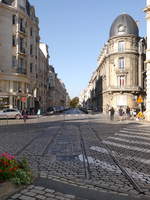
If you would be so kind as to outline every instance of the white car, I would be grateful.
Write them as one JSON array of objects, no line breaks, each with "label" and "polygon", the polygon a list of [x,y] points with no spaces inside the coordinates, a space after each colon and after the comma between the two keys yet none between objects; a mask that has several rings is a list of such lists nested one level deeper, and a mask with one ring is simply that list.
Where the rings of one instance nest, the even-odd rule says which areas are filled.
[{"label": "white car", "polygon": [[10,118],[13,118],[18,119],[22,118],[22,116],[19,110],[15,109],[11,109],[7,108],[9,109],[5,109],[1,111],[0,112],[0,118],[8,118],[6,119]]}]

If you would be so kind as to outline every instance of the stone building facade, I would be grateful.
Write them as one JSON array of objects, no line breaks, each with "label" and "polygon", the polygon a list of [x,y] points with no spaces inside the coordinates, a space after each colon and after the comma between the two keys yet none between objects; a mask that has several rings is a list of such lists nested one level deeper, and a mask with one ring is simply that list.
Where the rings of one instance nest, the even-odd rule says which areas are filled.
[{"label": "stone building facade", "polygon": [[54,68],[51,64],[49,67],[49,96],[48,94],[49,102],[49,106],[53,107],[54,106],[59,107],[57,106],[62,106],[64,107],[68,105],[69,97],[69,96],[66,89],[64,84],[60,78],[59,80],[57,73],[56,73]]},{"label": "stone building facade", "polygon": [[[102,50],[98,59],[98,65],[96,70],[89,83],[89,87],[91,87],[90,94],[90,99],[92,110],[105,111],[112,105],[116,110],[121,106],[125,108],[128,106],[131,108],[136,108],[140,106],[144,107],[145,102],[145,69],[144,65],[145,57],[145,51],[146,45],[145,39],[139,36],[139,31],[138,27],[136,23],[132,17],[126,14],[122,14],[115,19],[112,25],[110,30],[109,39]],[[140,95],[143,100],[142,104],[138,105],[137,101]]]},{"label": "stone building facade", "polygon": [[1,0],[0,5],[0,27],[1,25],[0,34],[0,58],[1,62],[0,67],[0,108],[9,107],[16,107],[22,110],[23,109],[29,107],[34,107],[34,97],[33,93],[35,89],[36,81],[36,67],[38,63],[39,39],[39,34],[38,19],[35,15],[34,7],[30,6],[29,2],[25,0],[19,0],[9,1]]},{"label": "stone building facade", "polygon": [[40,43],[39,28],[39,21],[35,14],[35,10],[33,6],[31,6],[28,0],[0,0],[0,61],[1,59],[0,68],[0,109],[8,108],[17,108],[20,110],[27,109],[36,113],[38,109],[42,109],[40,110],[44,113],[51,104],[49,100],[49,95],[53,97],[55,105],[58,100],[57,96],[63,96],[60,104],[63,104],[66,93],[66,91],[62,85],[59,80],[55,79],[55,85],[59,85],[54,94],[49,85],[49,58],[48,47],[45,43]]}]

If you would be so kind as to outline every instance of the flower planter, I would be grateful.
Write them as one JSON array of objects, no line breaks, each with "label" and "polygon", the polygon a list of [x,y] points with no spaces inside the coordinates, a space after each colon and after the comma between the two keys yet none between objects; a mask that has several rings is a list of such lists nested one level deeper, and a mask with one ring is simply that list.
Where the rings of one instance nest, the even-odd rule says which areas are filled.
[{"label": "flower planter", "polygon": [[24,187],[22,186],[17,186],[9,182],[2,182],[4,183],[0,183],[0,200],[4,200],[5,199],[14,193],[15,193],[21,189],[22,188]]}]

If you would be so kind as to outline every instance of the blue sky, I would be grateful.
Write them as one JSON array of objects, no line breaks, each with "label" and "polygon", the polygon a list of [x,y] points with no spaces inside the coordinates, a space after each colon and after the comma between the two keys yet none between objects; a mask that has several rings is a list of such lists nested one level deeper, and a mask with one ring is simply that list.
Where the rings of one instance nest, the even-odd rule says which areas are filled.
[{"label": "blue sky", "polygon": [[110,27],[114,19],[119,15],[123,13],[130,14],[135,20],[139,21],[140,36],[146,36],[146,28],[145,15],[143,9],[146,4],[146,0],[77,0],[30,0],[30,3],[35,6],[36,14],[39,18],[40,22],[40,31],[41,41],[47,43],[49,47],[50,59],[50,63],[54,66],[59,78],[61,78],[65,84],[70,96],[72,97],[79,96],[80,92],[86,87],[93,71],[97,68],[97,59],[100,51],[103,47],[105,42],[108,40]]}]

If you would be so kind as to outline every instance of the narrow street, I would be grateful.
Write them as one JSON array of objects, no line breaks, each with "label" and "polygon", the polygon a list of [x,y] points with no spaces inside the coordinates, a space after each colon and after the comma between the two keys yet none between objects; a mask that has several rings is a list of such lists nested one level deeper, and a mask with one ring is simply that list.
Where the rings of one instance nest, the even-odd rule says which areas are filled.
[{"label": "narrow street", "polygon": [[26,157],[29,161],[34,173],[37,177],[33,184],[17,194],[15,194],[8,198],[9,200],[18,199],[31,200],[40,199],[62,199],[67,200],[72,199],[107,200],[123,200],[128,199],[132,200],[136,199],[145,200],[150,198],[150,173],[149,169],[150,161],[149,157],[150,149],[150,125],[140,123],[133,121],[129,121],[117,122],[119,121],[110,122],[106,117],[101,114],[92,115],[83,113],[77,109],[73,109],[65,112],[59,115],[54,115],[28,121],[26,124],[22,124],[18,121],[18,125],[9,124],[0,126],[0,134],[1,140],[0,149],[0,153],[7,152],[16,155],[17,158]]}]

